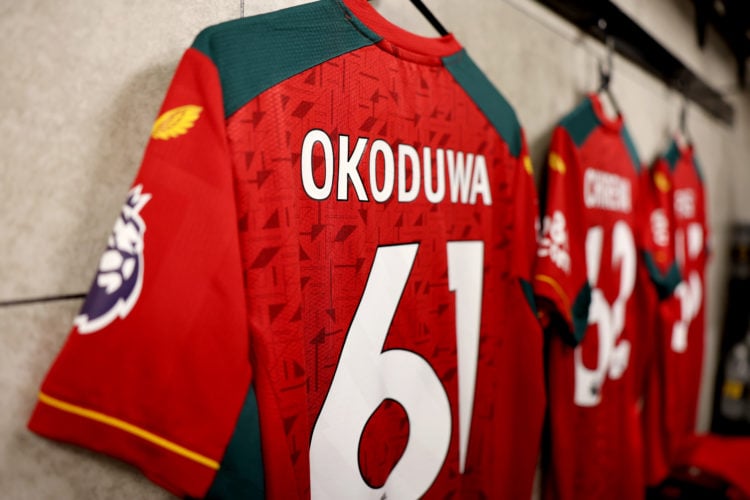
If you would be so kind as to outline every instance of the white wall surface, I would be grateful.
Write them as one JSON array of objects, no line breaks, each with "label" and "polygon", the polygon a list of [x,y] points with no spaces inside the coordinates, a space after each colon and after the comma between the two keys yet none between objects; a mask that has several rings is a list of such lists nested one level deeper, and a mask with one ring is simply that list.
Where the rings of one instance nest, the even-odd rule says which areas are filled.
[{"label": "white wall surface", "polygon": [[[0,173],[0,302],[86,292],[100,253],[138,167],[154,119],[179,58],[202,27],[241,16],[250,15],[299,3],[287,0],[197,2],[193,0],[111,2],[39,0],[9,3],[0,8],[0,30],[5,36],[0,48]],[[12,499],[94,499],[171,498],[127,465],[82,450],[45,441],[24,429],[42,379],[64,340],[81,301],[77,299],[0,307],[0,497]],[[542,165],[553,125],[597,84],[597,60],[604,53],[601,46],[531,0],[427,0],[428,5],[448,29],[453,31],[483,70],[513,104],[526,130],[534,164]],[[708,48],[699,51],[694,38],[692,6],[687,0],[618,0],[618,4],[706,81],[727,93],[738,114],[733,128],[722,124],[692,105],[688,122],[707,180],[714,253],[708,273],[708,339],[699,427],[708,428],[717,336],[720,332],[726,289],[730,224],[736,219],[750,220],[750,169],[745,166],[750,155],[750,105],[746,94],[736,92],[734,61],[715,35],[709,34]],[[616,56],[612,85],[643,161],[650,162],[666,145],[676,125],[682,98],[638,68]],[[435,32],[406,0],[373,0],[372,4],[388,18],[407,29],[430,36]]]}]

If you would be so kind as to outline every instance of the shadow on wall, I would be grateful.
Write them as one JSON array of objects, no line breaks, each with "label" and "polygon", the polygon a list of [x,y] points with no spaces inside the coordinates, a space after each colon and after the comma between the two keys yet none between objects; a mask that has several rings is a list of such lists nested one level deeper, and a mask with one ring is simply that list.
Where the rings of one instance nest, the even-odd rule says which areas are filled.
[{"label": "shadow on wall", "polygon": [[584,91],[573,91],[572,96],[573,106],[548,123],[543,130],[538,132],[532,136],[527,136],[528,145],[530,158],[534,167],[534,174],[539,198],[540,210],[540,216],[544,215],[541,211],[544,205],[544,195],[546,188],[546,177],[544,173],[546,170],[547,157],[553,133],[560,120],[571,110],[580,104],[593,89]]},{"label": "shadow on wall", "polygon": [[[73,255],[83,253],[87,256],[77,260],[86,262],[86,271],[93,278],[101,254],[105,248],[107,239],[124,202],[131,185],[138,171],[150,136],[152,124],[155,120],[177,64],[173,63],[154,66],[132,76],[113,99],[109,108],[99,110],[98,114],[90,118],[101,125],[99,136],[91,137],[81,137],[81,141],[93,141],[95,153],[91,165],[83,167],[88,173],[87,182],[79,188],[78,196],[85,201],[85,208],[82,215],[67,234],[70,240],[63,245],[71,255],[69,261],[74,260]],[[59,289],[66,289],[65,283],[60,283]],[[75,292],[86,293],[87,289]]]},{"label": "shadow on wall", "polygon": [[[80,301],[57,301],[40,305],[32,304],[0,310],[0,321],[6,314],[9,320],[4,342],[12,347],[12,354],[1,375],[10,377],[0,381],[0,388],[4,388],[6,418],[0,418],[0,432],[6,436],[0,449],[0,482],[3,486],[3,498],[34,498],[119,499],[142,498],[166,499],[175,497],[151,483],[133,467],[90,451],[40,438],[26,428],[40,386],[47,371],[56,357],[71,326]],[[79,167],[85,179],[71,195],[82,207],[68,231],[59,232],[64,241],[54,243],[64,251],[60,259],[62,267],[51,290],[69,290],[68,282],[78,262],[85,264],[88,279],[93,276],[114,222],[137,171],[155,119],[177,63],[173,62],[155,66],[132,76],[106,107],[89,116],[90,123],[98,124],[98,133],[79,137],[78,141],[92,143],[90,163]]]}]

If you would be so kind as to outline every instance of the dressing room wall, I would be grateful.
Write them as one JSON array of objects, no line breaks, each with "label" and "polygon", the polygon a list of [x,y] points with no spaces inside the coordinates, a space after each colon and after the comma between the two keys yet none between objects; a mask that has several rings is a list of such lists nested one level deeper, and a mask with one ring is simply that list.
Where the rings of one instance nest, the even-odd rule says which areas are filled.
[{"label": "dressing room wall", "polygon": [[[137,169],[156,114],[180,57],[202,27],[303,2],[282,0],[201,2],[182,0],[111,2],[37,0],[32,2],[14,2],[0,8],[2,82],[0,86],[0,249],[0,353],[0,482],[3,498],[112,499],[171,498],[132,468],[93,453],[43,440],[25,429],[43,377],[65,339],[92,276],[107,237]],[[531,0],[428,0],[429,6],[513,105],[525,129],[535,167],[540,170],[554,124],[598,85],[597,62],[605,54],[602,46]],[[733,127],[719,122],[694,105],[689,108],[688,123],[707,181],[713,255],[707,276],[708,335],[698,427],[708,429],[717,342],[720,333],[728,271],[729,228],[734,220],[750,220],[750,167],[750,109],[747,94],[737,91],[734,60],[715,34],[709,32],[707,48],[700,50],[694,38],[692,4],[686,0],[617,0],[617,4],[710,85],[722,91],[737,113]],[[677,124],[682,98],[634,65],[615,56],[612,87],[628,123],[642,161],[649,162],[666,147]],[[407,0],[373,0],[373,5],[388,19],[411,31],[434,37],[434,31]]]}]

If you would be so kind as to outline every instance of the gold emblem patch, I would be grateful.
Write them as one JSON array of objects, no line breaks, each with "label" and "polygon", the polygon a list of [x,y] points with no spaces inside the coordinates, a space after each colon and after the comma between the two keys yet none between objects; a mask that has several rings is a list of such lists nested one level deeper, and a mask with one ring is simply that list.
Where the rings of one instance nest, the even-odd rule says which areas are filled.
[{"label": "gold emblem patch", "polygon": [[662,172],[656,172],[654,175],[654,182],[657,188],[662,192],[667,193],[671,188],[671,184],[667,176]]},{"label": "gold emblem patch", "polygon": [[151,137],[155,139],[164,140],[171,139],[186,134],[194,125],[200,116],[203,108],[196,105],[184,105],[164,112],[155,122],[152,131]]},{"label": "gold emblem patch", "polygon": [[529,175],[533,175],[533,167],[532,162],[529,156],[525,155],[523,159],[523,164],[526,171]]},{"label": "gold emblem patch", "polygon": [[549,155],[548,162],[551,169],[561,174],[565,174],[566,170],[566,166],[564,160],[557,154],[552,151]]}]

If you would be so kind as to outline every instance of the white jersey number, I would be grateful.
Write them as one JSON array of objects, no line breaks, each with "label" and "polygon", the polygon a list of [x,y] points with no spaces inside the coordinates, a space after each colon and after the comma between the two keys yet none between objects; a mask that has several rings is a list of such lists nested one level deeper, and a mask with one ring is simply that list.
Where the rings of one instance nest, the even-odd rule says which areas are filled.
[{"label": "white jersey number", "polygon": [[[680,318],[673,326],[671,341],[671,350],[680,353],[686,352],[688,345],[688,332],[690,325],[700,310],[703,298],[703,288],[699,273],[692,270],[689,275],[680,282],[674,293],[680,302],[681,308]],[[690,223],[687,229],[687,242],[685,232],[681,230],[676,230],[675,243],[677,251],[677,257],[680,267],[684,269],[686,260],[693,260],[698,257],[704,246],[704,241],[702,226],[698,223]]]},{"label": "white jersey number", "polygon": [[616,221],[612,233],[612,269],[619,269],[620,276],[618,296],[611,305],[599,287],[604,231],[601,226],[593,227],[588,231],[585,244],[586,252],[587,278],[592,287],[591,300],[588,316],[588,324],[598,326],[598,352],[596,369],[589,369],[584,365],[581,346],[576,347],[574,355],[575,369],[575,389],[574,400],[576,405],[589,407],[598,405],[601,400],[601,390],[607,376],[614,380],[620,379],[628,366],[631,346],[628,340],[619,340],[625,325],[626,305],[634,289],[636,273],[636,251],[631,229],[624,221]]},{"label": "white jersey number", "polygon": [[[447,455],[453,426],[449,398],[439,378],[426,359],[416,353],[402,349],[383,350],[389,329],[416,258],[418,247],[417,243],[378,247],[363,294],[348,331],[329,391],[313,429],[310,447],[311,498],[315,499],[344,498],[418,498],[428,490],[437,476]],[[484,245],[481,241],[448,242],[447,251],[449,290],[455,292],[459,395],[458,400],[460,469],[464,469],[474,397],[480,328]],[[358,465],[358,454],[361,436],[370,417],[385,399],[395,400],[402,406],[409,420],[409,437],[404,452],[381,488],[374,488],[365,481]]]}]

